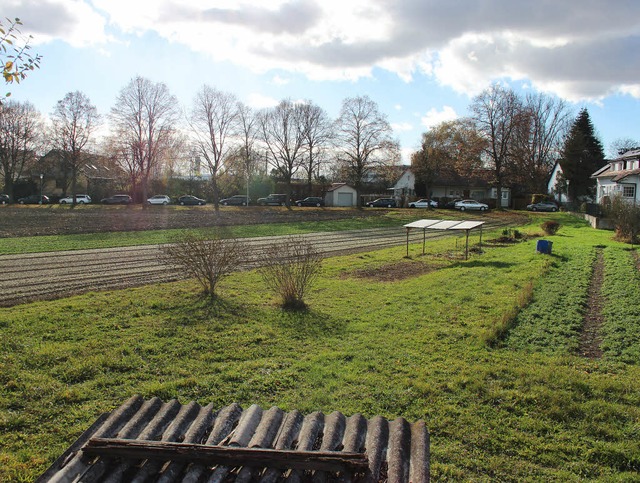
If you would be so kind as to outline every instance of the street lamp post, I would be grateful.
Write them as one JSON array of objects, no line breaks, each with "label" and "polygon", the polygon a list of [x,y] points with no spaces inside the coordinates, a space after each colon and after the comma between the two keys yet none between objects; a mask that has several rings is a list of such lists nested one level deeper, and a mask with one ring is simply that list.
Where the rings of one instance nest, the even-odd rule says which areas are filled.
[{"label": "street lamp post", "polygon": [[39,204],[42,204],[42,198],[43,180],[43,173],[40,173],[40,193]]}]

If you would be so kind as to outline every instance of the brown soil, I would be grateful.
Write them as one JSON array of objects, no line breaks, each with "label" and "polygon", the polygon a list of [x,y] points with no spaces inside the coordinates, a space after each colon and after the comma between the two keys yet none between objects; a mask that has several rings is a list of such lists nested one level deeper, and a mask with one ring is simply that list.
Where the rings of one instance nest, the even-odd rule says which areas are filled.
[{"label": "brown soil", "polygon": [[603,321],[602,309],[604,305],[604,301],[601,295],[601,289],[604,276],[604,259],[602,249],[598,248],[596,254],[596,260],[594,264],[592,277],[588,292],[587,310],[584,319],[584,323],[580,338],[579,353],[585,357],[594,359],[602,357],[602,351],[600,347],[601,340],[599,335],[599,331]]},{"label": "brown soil", "polygon": [[420,262],[399,262],[399,263],[384,265],[378,268],[362,269],[351,272],[344,276],[354,276],[358,278],[374,279],[379,281],[390,282],[410,278],[437,270],[440,267]]},{"label": "brown soil", "polygon": [[306,221],[319,221],[384,215],[387,210],[329,209],[288,209],[281,207],[222,208],[216,213],[212,206],[199,207],[155,206],[143,210],[141,206],[115,207],[90,206],[73,208],[59,206],[39,207],[8,205],[0,207],[0,238],[47,235],[91,233],[102,232],[177,229],[264,223],[276,223]]}]

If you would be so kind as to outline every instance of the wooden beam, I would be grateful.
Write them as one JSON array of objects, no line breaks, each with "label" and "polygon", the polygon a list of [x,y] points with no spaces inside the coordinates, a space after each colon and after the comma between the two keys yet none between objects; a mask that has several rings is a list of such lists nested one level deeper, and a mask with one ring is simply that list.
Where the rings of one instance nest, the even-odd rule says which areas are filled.
[{"label": "wooden beam", "polygon": [[89,455],[109,457],[122,457],[136,459],[153,459],[167,461],[194,462],[210,465],[263,467],[309,470],[365,472],[368,467],[368,456],[362,453],[281,450],[224,446],[215,446],[198,444],[102,438],[91,438],[83,448],[83,452]]}]

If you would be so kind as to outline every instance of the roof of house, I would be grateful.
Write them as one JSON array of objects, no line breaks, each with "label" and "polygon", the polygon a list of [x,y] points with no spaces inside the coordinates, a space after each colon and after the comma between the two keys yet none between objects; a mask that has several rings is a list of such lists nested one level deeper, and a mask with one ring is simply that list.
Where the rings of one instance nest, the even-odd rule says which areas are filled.
[{"label": "roof of house", "polygon": [[617,158],[609,162],[592,174],[590,178],[611,178],[615,183],[622,180],[629,176],[640,174],[640,169],[635,169],[613,170],[612,168],[614,163],[622,161],[634,160],[635,159],[640,159],[640,149],[634,149],[625,152]]},{"label": "roof of house", "polygon": [[334,191],[338,189],[343,187],[347,187],[352,189],[354,190],[356,189],[346,183],[334,183],[329,187],[328,187],[326,191],[329,192]]},{"label": "roof of house", "polygon": [[235,403],[214,412],[212,404],[203,407],[193,401],[184,406],[175,400],[165,403],[157,398],[146,400],[135,395],[120,407],[100,417],[37,481],[161,481],[165,482],[204,481],[246,482],[251,481],[276,482],[289,478],[293,481],[335,480],[377,482],[387,481],[420,483],[428,481],[430,464],[429,433],[423,421],[411,424],[401,417],[390,421],[378,416],[368,419],[358,414],[348,417],[337,411],[327,415],[318,411],[304,416],[297,411],[286,412],[276,407],[265,411],[255,404],[244,410]]}]

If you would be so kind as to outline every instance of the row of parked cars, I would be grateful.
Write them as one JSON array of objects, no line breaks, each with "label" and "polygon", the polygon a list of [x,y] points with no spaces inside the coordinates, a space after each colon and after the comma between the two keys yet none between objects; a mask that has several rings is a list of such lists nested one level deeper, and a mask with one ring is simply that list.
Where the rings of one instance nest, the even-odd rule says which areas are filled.
[{"label": "row of parked cars", "polygon": [[[442,208],[451,209],[456,209],[461,211],[472,210],[487,211],[490,207],[486,204],[470,199],[455,199],[443,205]],[[379,198],[365,204],[369,207],[382,207],[393,208],[398,207],[395,198]],[[408,203],[409,208],[438,208],[439,204],[437,201],[428,199],[422,199]]]},{"label": "row of parked cars", "polygon": [[[444,204],[441,208],[450,209],[456,209],[462,211],[471,210],[488,211],[489,205],[470,199],[455,199]],[[285,194],[271,194],[266,197],[257,199],[257,204],[263,206],[285,206],[287,198]],[[526,209],[530,211],[543,211],[556,212],[560,208],[554,201],[542,201],[527,205]],[[219,201],[224,206],[247,206],[251,203],[251,199],[245,195],[235,195]],[[134,200],[127,194],[117,194],[100,200],[102,204],[131,204]],[[300,207],[304,206],[319,207],[325,206],[324,198],[319,197],[307,197],[292,203]],[[31,195],[17,200],[18,204],[50,204],[50,199],[44,195]],[[190,195],[183,195],[177,198],[176,203],[183,206],[188,205],[194,205],[201,206],[206,204],[206,200]],[[395,198],[380,198],[366,203],[366,207],[377,207],[396,208],[397,204]],[[427,199],[422,199],[408,203],[409,208],[440,208],[438,201]],[[166,195],[155,195],[147,199],[147,203],[151,205],[167,205],[172,203],[172,199]],[[92,202],[91,197],[85,194],[77,194],[75,198],[77,204],[87,204]],[[72,195],[60,199],[59,204],[72,204],[74,200]],[[7,204],[10,200],[8,195],[0,193],[0,204]]]}]

